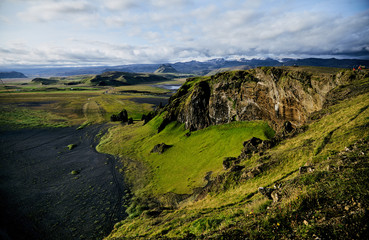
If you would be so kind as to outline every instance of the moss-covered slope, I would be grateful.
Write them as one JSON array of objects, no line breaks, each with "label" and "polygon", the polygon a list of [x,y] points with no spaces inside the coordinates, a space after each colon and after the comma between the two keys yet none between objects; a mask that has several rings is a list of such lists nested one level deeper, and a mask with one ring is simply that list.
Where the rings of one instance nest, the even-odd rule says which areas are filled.
[{"label": "moss-covered slope", "polygon": [[[183,86],[172,99],[168,107],[145,126],[135,125],[112,129],[99,146],[99,150],[131,158],[125,160],[127,177],[134,183],[135,196],[128,211],[130,218],[119,223],[107,239],[143,238],[180,238],[185,239],[204,238],[237,239],[241,238],[258,239],[345,239],[349,238],[364,239],[368,232],[368,220],[369,194],[368,190],[369,156],[369,93],[361,90],[369,83],[368,72],[336,71],[323,74],[319,68],[314,71],[264,68],[251,71],[226,73],[218,75],[217,79],[207,78],[192,79]],[[206,96],[207,92],[200,89],[203,81],[209,86],[211,99],[214,86],[241,84],[260,84],[262,76],[277,75],[276,71],[287,78],[278,77],[278,88],[283,89],[283,81],[293,81],[291,76],[298,78],[302,89],[306,85],[305,97],[296,102],[307,101],[309,94],[320,96],[312,99],[319,99],[318,111],[306,111],[302,126],[274,134],[264,121],[231,122],[224,125],[204,126],[202,130],[186,129],[186,122],[170,121],[187,111],[189,104],[200,106],[203,102],[190,99],[194,94]],[[149,152],[160,142],[172,146],[161,154]],[[315,91],[301,76],[309,76],[311,85],[316,85]],[[232,167],[226,167],[225,158],[233,163]],[[234,92],[235,99],[240,99],[239,93]],[[346,92],[347,100],[339,95]],[[288,83],[286,89],[295,89]],[[248,141],[253,137],[262,139]],[[162,131],[156,132],[161,125]],[[287,130],[286,125],[280,125]]]}]

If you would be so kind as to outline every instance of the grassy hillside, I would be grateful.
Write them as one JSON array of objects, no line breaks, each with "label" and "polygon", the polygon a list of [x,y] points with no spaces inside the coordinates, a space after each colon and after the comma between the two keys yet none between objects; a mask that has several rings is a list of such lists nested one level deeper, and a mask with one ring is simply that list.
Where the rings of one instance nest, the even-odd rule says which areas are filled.
[{"label": "grassy hillside", "polygon": [[[256,239],[345,239],[349,238],[362,239],[368,234],[369,218],[367,211],[369,204],[368,180],[369,168],[369,94],[351,86],[365,86],[369,78],[364,76],[364,80],[350,82],[331,91],[334,92],[352,91],[348,99],[334,98],[335,101],[320,111],[315,113],[299,133],[286,138],[273,147],[255,154],[241,161],[239,165],[245,167],[240,170],[223,170],[222,165],[223,157],[236,157],[241,153],[242,142],[254,136],[264,139],[274,136],[271,130],[264,122],[234,122],[230,124],[214,126],[188,134],[182,125],[172,121],[160,134],[156,130],[162,120],[160,115],[143,127],[138,125],[112,129],[100,146],[100,150],[142,161],[146,167],[126,164],[127,175],[138,181],[141,169],[145,169],[145,176],[128,211],[131,217],[117,224],[108,239],[137,238],[210,238],[233,239],[243,238]],[[149,153],[156,144],[163,142],[172,146],[161,154]],[[274,195],[273,200],[258,191],[259,187],[270,188]],[[298,169],[307,165],[311,171],[303,172]]]},{"label": "grassy hillside", "polygon": [[[123,237],[158,237],[165,236],[169,237],[222,236],[231,236],[235,237],[243,235],[256,239],[293,236],[299,239],[310,238],[316,236],[323,237],[325,233],[328,237],[341,238],[357,231],[358,236],[364,235],[368,215],[361,212],[368,206],[368,180],[369,166],[368,162],[369,110],[369,93],[353,99],[345,101],[338,105],[329,109],[330,114],[311,124],[307,131],[293,138],[283,141],[280,145],[266,153],[270,157],[268,161],[273,162],[273,167],[254,178],[245,181],[237,180],[233,181],[232,186],[225,191],[221,191],[210,194],[204,199],[181,207],[175,210],[166,210],[159,212],[157,217],[150,216],[150,211],[137,218],[126,220],[118,224],[113,232],[107,239],[119,239]],[[281,200],[275,203],[258,193],[258,187],[272,186],[277,183],[282,185],[280,190]],[[316,171],[303,175],[299,175],[299,167],[306,165],[314,165]],[[260,164],[260,156],[256,156],[244,165],[251,167]],[[352,149],[355,143],[358,147],[356,151],[345,152],[345,147]],[[344,218],[351,211],[354,217]],[[163,177],[163,173],[155,172],[155,175]],[[176,162],[177,158],[166,160]],[[171,181],[169,186],[177,185]]]},{"label": "grassy hillside", "polygon": [[[236,122],[219,126],[215,126],[189,134],[182,124],[174,122],[170,124],[161,132],[157,134],[157,129],[163,120],[161,116],[158,116],[143,127],[141,124],[126,126],[117,126],[109,131],[109,135],[104,137],[97,149],[102,152],[129,157],[138,160],[143,161],[150,167],[152,178],[145,188],[146,191],[150,192],[156,196],[169,192],[180,194],[184,194],[191,193],[194,188],[203,186],[206,173],[211,171],[215,174],[222,171],[222,162],[225,157],[236,157],[242,147],[242,143],[254,136],[263,139],[271,138],[275,132],[264,122]],[[172,146],[162,154],[154,153],[150,153],[154,146],[163,143]]]}]

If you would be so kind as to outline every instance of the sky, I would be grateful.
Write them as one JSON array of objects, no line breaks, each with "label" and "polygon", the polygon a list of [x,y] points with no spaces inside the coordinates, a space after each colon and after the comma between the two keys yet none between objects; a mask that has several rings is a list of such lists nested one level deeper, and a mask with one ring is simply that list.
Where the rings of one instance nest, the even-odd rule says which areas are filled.
[{"label": "sky", "polygon": [[309,57],[334,58],[362,58],[369,59],[369,0],[216,0],[50,0],[0,0],[0,66],[83,66],[116,65],[143,63],[161,63],[197,60],[202,61],[215,58],[237,59],[242,58],[304,58]]}]

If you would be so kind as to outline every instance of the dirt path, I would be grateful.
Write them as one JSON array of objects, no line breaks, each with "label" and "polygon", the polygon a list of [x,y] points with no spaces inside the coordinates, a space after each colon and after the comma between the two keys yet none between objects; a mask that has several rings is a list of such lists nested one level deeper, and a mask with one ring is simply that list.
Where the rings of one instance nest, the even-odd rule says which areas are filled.
[{"label": "dirt path", "polygon": [[89,101],[83,105],[82,110],[83,108],[83,111],[86,121],[94,123],[99,123],[104,121],[104,110],[97,102],[90,99],[89,100]]},{"label": "dirt path", "polygon": [[[0,209],[1,213],[0,238],[9,239],[100,239],[109,233],[116,222],[126,217],[124,204],[128,190],[116,168],[117,161],[112,156],[100,154],[95,151],[96,137],[103,127],[94,125],[80,130],[73,128],[26,130],[9,131],[0,133]],[[70,144],[77,144],[71,151],[66,147]],[[76,175],[70,174],[74,170],[80,173]]]}]

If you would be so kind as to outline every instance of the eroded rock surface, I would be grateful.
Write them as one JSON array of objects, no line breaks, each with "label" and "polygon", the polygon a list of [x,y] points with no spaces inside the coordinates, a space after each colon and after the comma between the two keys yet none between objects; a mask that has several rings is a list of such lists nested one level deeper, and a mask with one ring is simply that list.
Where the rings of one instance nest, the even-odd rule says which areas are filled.
[{"label": "eroded rock surface", "polygon": [[162,129],[171,121],[177,121],[185,124],[186,128],[192,131],[202,129],[212,125],[228,123],[234,121],[266,120],[276,131],[291,131],[295,128],[302,126],[307,120],[310,113],[320,110],[324,105],[327,95],[333,88],[351,81],[349,76],[341,72],[334,74],[314,73],[298,70],[270,67],[263,67],[250,70],[219,73],[211,77],[191,78],[172,96],[169,103],[163,110],[165,113]]}]

